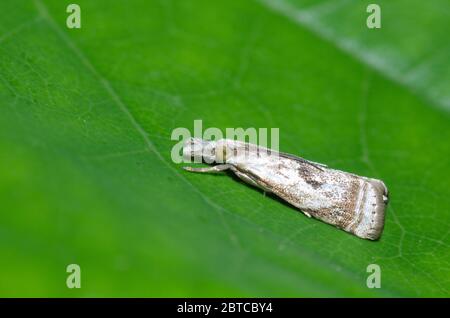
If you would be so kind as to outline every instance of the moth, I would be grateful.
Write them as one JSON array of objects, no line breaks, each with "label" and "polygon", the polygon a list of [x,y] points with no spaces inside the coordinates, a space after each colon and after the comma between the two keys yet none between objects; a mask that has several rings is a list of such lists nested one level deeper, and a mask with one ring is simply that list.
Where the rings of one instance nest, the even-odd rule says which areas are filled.
[{"label": "moth", "polygon": [[375,240],[379,239],[384,228],[385,211],[388,200],[388,189],[381,180],[361,176],[329,168],[326,165],[307,160],[297,156],[272,150],[267,148],[235,140],[225,139],[214,141],[209,141],[198,138],[190,138],[183,144],[183,157],[216,165],[208,167],[183,167],[187,171],[208,173],[230,170],[238,177],[247,183],[274,194],[299,209],[308,217],[313,217],[364,239]]}]

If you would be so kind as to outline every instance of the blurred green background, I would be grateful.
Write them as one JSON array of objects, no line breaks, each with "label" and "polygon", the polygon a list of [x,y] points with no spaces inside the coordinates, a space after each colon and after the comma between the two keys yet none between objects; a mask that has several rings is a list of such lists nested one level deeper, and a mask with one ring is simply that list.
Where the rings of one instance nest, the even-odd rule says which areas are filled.
[{"label": "blurred green background", "polygon": [[[366,6],[373,1],[333,0],[128,1],[80,0],[82,29],[67,29],[66,1],[2,0],[0,10],[0,296],[94,297],[99,296],[222,296],[441,297],[450,296],[450,146],[450,74],[449,61],[450,3],[446,0],[416,0],[376,1],[382,9],[382,29],[371,30],[366,27]],[[193,128],[193,119],[202,119],[205,127],[279,127],[280,149],[340,169],[385,180],[391,194],[384,233],[379,242],[364,241],[311,218],[228,176],[188,174],[170,160],[171,132],[175,127]],[[66,265],[74,263],[81,266],[81,289],[66,288]],[[372,263],[381,265],[381,289],[366,288],[366,267]]]}]

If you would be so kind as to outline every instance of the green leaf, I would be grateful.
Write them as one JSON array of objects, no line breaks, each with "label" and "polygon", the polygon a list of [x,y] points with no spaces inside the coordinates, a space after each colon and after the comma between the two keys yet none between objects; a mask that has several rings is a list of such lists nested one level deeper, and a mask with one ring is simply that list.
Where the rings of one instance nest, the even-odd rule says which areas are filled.
[{"label": "green leaf", "polygon": [[[201,1],[80,1],[82,29],[67,29],[65,4],[60,1],[22,1],[0,3],[0,244],[0,296],[446,296],[450,296],[450,211],[448,159],[450,155],[448,40],[448,1],[379,1],[382,9],[382,29],[370,30],[365,26],[367,3],[359,1]],[[226,175],[201,175],[187,173],[171,160],[171,131],[178,127],[193,128],[193,120],[202,118],[204,127],[280,128],[280,150],[347,171],[384,180],[392,194],[382,240],[375,242],[362,240],[314,219]],[[66,288],[66,266],[73,263],[81,266],[81,289]],[[381,266],[381,289],[366,288],[367,266],[373,262]]]}]

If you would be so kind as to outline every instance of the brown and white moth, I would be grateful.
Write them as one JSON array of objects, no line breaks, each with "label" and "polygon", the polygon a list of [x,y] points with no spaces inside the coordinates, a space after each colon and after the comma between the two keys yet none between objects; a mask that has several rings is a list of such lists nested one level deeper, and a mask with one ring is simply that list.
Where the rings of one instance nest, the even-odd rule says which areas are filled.
[{"label": "brown and white moth", "polygon": [[197,138],[191,138],[184,144],[183,153],[185,157],[217,165],[211,167],[201,168],[185,167],[186,170],[196,172],[218,172],[226,170],[230,170],[244,181],[263,190],[274,194],[298,208],[309,217],[314,217],[364,239],[377,240],[380,236],[384,226],[385,210],[388,200],[388,191],[384,183],[380,180],[361,176],[329,168],[325,165],[314,162],[289,154],[278,152],[256,145],[228,139],[223,139],[216,141],[208,141]]}]

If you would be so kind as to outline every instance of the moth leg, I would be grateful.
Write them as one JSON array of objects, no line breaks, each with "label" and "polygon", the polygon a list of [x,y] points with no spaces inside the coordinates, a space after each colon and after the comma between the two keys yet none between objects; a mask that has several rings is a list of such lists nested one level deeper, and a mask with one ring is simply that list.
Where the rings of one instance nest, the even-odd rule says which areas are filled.
[{"label": "moth leg", "polygon": [[310,213],[303,211],[302,212],[309,218],[311,218],[312,217]]},{"label": "moth leg", "polygon": [[199,168],[191,167],[183,167],[183,169],[189,171],[193,172],[206,173],[215,173],[230,169],[232,166],[228,164],[221,164],[223,165],[218,165],[210,167],[203,167]]},{"label": "moth leg", "polygon": [[264,191],[264,196],[266,192],[271,192],[270,189],[266,188],[260,184],[250,176],[242,172],[241,172],[234,167],[233,166],[232,170],[238,177],[247,183],[256,187]]}]

